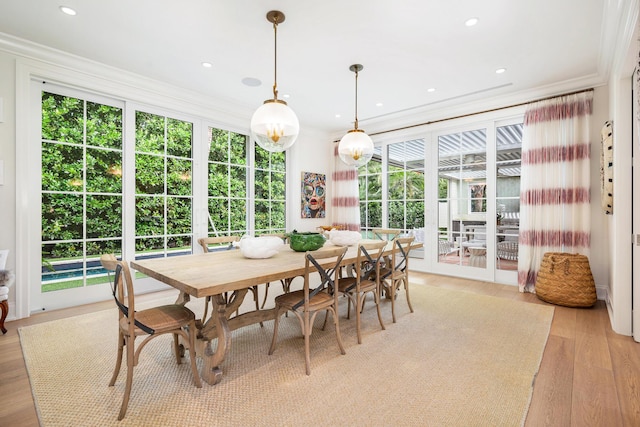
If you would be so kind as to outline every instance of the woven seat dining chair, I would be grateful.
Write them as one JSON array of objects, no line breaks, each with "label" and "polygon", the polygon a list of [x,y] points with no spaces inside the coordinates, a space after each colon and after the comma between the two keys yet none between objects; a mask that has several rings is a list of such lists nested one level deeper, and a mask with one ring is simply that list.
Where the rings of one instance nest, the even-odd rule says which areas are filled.
[{"label": "woven seat dining chair", "polygon": [[[183,348],[178,341],[180,335],[188,344],[190,362],[194,383],[198,388],[202,387],[200,377],[196,367],[195,338],[197,333],[194,312],[182,305],[172,304],[136,311],[132,276],[127,262],[117,260],[113,254],[106,254],[101,256],[101,264],[107,271],[115,273],[112,288],[114,298],[119,311],[119,324],[118,351],[116,365],[108,386],[114,386],[121,368],[123,353],[126,346],[127,373],[125,389],[118,420],[122,420],[126,413],[131,393],[134,367],[138,365],[140,353],[149,341],[163,334],[173,334],[174,350],[177,363],[181,364],[183,353]],[[143,336],[143,340],[136,348],[135,339]]]},{"label": "woven seat dining chair", "polygon": [[[311,374],[310,361],[310,338],[314,321],[318,313],[322,311],[330,311],[332,315],[335,326],[337,341],[341,354],[346,354],[341,337],[337,312],[339,292],[337,290],[339,283],[338,269],[347,250],[347,246],[330,249],[323,249],[305,253],[305,261],[304,284],[303,289],[283,294],[275,298],[276,313],[272,341],[268,354],[272,355],[276,348],[279,323],[283,313],[290,311],[295,314],[299,322],[304,338],[305,364],[307,376]],[[315,288],[311,287],[310,281],[315,269],[320,275],[320,282]],[[329,268],[322,267],[323,261],[335,257]]]},{"label": "woven seat dining chair", "polygon": [[380,310],[380,262],[387,242],[383,241],[376,241],[358,244],[358,252],[355,264],[355,277],[345,277],[340,279],[338,288],[341,294],[348,296],[347,318],[350,318],[351,305],[353,304],[356,318],[356,322],[357,340],[359,344],[362,342],[361,333],[361,314],[364,307],[366,295],[369,293],[373,294],[379,322],[382,330],[385,329]]},{"label": "woven seat dining chair", "polygon": [[[213,252],[223,250],[228,250],[235,249],[233,243],[241,241],[239,236],[217,236],[215,237],[199,238],[198,242],[205,253]],[[253,296],[255,302],[256,310],[258,310],[260,305],[259,302],[258,289],[257,285],[249,288]],[[209,295],[206,299],[204,313],[202,319],[204,323],[207,318],[208,310],[211,300]],[[229,294],[225,294],[225,298],[226,300]],[[260,325],[263,325],[261,321]]]},{"label": "woven seat dining chair", "polygon": [[397,298],[397,294],[401,286],[404,287],[407,303],[411,313],[413,313],[413,309],[410,301],[409,290],[408,265],[408,257],[414,237],[397,237],[392,241],[393,247],[391,257],[390,265],[382,268],[380,272],[381,280],[381,290],[383,290],[387,299],[391,300],[391,306],[393,323],[396,323],[395,304]]}]

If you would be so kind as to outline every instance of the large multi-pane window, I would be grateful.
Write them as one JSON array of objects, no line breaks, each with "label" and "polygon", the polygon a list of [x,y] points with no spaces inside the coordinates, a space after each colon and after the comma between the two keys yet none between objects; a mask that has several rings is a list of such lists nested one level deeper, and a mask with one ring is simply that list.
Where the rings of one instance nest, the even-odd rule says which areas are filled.
[{"label": "large multi-pane window", "polygon": [[388,160],[387,177],[388,227],[407,231],[424,228],[425,197],[424,186],[425,143],[423,138],[395,143],[387,145]]},{"label": "large multi-pane window", "polygon": [[361,230],[370,234],[371,228],[379,228],[383,226],[382,215],[382,203],[383,199],[382,188],[383,190],[382,179],[383,169],[381,155],[381,149],[379,146],[374,148],[374,153],[372,159],[367,163],[358,169],[360,212]]},{"label": "large multi-pane window", "polygon": [[135,242],[136,258],[143,256],[164,256],[191,252],[192,228],[192,178],[193,162],[192,155],[193,127],[192,123],[160,115],[137,111],[135,119],[135,219]]},{"label": "large multi-pane window", "polygon": [[255,184],[254,188],[255,200],[255,234],[263,234],[284,233],[286,224],[286,177],[285,152],[269,152],[256,145],[255,150]]},{"label": "large multi-pane window", "polygon": [[104,253],[121,253],[122,241],[122,129],[123,113],[121,108],[88,101],[79,98],[43,92],[42,97],[41,157],[42,165],[41,197],[42,207],[42,292],[79,287],[105,282],[106,278],[100,274],[99,256]]},{"label": "large multi-pane window", "polygon": [[247,136],[221,129],[209,128],[210,146],[208,160],[208,218],[209,230],[208,235],[241,235],[247,232],[247,189],[248,185]]}]

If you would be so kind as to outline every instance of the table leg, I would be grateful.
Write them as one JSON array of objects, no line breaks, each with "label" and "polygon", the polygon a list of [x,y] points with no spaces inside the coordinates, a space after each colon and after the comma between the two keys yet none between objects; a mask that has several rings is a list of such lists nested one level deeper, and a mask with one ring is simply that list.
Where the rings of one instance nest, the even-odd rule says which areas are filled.
[{"label": "table leg", "polygon": [[223,295],[216,295],[212,297],[213,311],[210,320],[214,322],[217,339],[217,344],[215,352],[213,351],[210,340],[206,342],[203,357],[204,362],[203,369],[201,376],[208,384],[213,385],[221,381],[222,377],[222,371],[219,367],[224,360],[227,351],[231,345],[231,332],[228,326],[227,307],[225,299]]}]

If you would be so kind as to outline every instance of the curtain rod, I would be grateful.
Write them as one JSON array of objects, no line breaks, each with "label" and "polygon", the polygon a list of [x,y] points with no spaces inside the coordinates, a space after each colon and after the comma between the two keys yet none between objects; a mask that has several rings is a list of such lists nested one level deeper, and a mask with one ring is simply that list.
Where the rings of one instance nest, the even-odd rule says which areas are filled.
[{"label": "curtain rod", "polygon": [[[569,96],[585,92],[594,91],[593,87],[588,89],[585,89],[547,97],[534,100],[491,109],[445,118],[402,127],[376,132],[369,134],[371,136],[379,135],[413,128],[451,120],[463,118],[502,110],[527,105],[534,102],[544,101],[564,96]],[[336,140],[333,142],[337,142],[340,140]]]}]

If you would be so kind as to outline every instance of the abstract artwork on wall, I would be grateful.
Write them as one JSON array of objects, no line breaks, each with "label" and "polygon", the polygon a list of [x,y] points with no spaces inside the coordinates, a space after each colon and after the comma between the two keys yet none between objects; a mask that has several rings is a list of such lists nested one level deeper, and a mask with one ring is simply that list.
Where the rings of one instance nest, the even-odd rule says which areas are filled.
[{"label": "abstract artwork on wall", "polygon": [[307,172],[302,172],[301,201],[301,218],[325,218],[326,213],[325,208],[325,193],[326,175],[317,173]]}]

